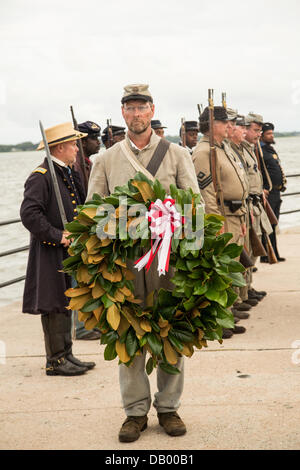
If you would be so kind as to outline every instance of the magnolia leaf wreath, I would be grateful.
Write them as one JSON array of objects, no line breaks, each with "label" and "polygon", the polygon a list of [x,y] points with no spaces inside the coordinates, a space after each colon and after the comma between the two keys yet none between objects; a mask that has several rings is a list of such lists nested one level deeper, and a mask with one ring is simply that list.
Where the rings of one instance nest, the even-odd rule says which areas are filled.
[{"label": "magnolia leaf wreath", "polygon": [[[233,288],[244,286],[243,267],[237,260],[243,248],[229,241],[233,235],[229,233],[220,234],[224,218],[213,214],[204,215],[200,194],[171,185],[168,197],[159,180],[151,181],[140,172],[125,185],[116,187],[114,193],[107,197],[94,194],[92,200],[78,207],[78,217],[66,226],[72,240],[69,250],[69,256],[63,263],[65,272],[71,275],[77,282],[77,286],[66,291],[66,295],[70,298],[69,309],[78,310],[78,319],[83,321],[86,329],[100,328],[101,334],[101,343],[106,345],[104,352],[104,360],[112,360],[119,356],[119,362],[130,366],[135,357],[147,351],[151,354],[145,367],[148,374],[158,365],[164,371],[171,374],[180,373],[176,366],[181,355],[191,357],[195,348],[207,347],[207,341],[217,340],[222,343],[223,328],[234,328],[234,319],[229,307],[235,302],[237,295]],[[171,282],[175,285],[172,290],[161,289],[150,294],[142,307],[134,288],[134,268],[148,270],[155,256],[158,258],[159,275],[163,275],[170,265],[174,273]],[[134,260],[136,265],[131,271],[127,265],[129,259]],[[190,208],[187,215],[186,207]]]}]

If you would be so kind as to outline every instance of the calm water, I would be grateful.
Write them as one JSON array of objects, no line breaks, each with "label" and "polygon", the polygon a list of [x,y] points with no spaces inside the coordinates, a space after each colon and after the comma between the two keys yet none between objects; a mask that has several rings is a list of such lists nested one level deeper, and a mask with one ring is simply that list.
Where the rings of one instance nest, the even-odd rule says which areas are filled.
[{"label": "calm water", "polygon": [[[23,195],[23,187],[26,179],[33,169],[39,165],[43,159],[43,152],[19,152],[17,153],[0,153],[0,172],[1,176],[0,199],[0,221],[19,218],[19,210]],[[286,174],[300,173],[300,137],[291,137],[287,138],[278,138],[276,142],[276,148],[280,156]],[[26,245],[30,242],[28,233],[21,223],[14,224],[0,227],[0,252]],[[0,258],[0,282],[1,282],[21,276],[25,273],[28,253],[27,251]],[[13,285],[0,289],[0,305],[4,305],[16,300],[21,300],[24,285],[24,281]],[[282,215],[280,221],[280,229],[296,226],[300,226],[300,212],[294,214],[286,215]],[[291,197],[283,197],[282,211],[291,210],[296,208],[300,208],[300,196],[293,196]],[[288,178],[288,192],[296,192],[300,187],[300,178]]]}]

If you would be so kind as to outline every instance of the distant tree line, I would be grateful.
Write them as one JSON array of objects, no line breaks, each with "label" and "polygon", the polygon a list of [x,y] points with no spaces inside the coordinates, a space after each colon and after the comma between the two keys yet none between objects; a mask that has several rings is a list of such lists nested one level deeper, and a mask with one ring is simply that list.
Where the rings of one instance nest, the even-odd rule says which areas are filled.
[{"label": "distant tree line", "polygon": [[[37,149],[38,144],[34,144],[31,142],[23,142],[23,143],[12,145],[0,145],[0,153],[3,152],[8,152],[29,151],[33,151]],[[300,132],[274,132],[274,136],[277,137],[284,137],[299,136]],[[172,136],[167,134],[166,139],[170,141],[170,142],[177,143],[180,141],[180,137],[178,135]],[[201,134],[198,136],[201,137]]]}]

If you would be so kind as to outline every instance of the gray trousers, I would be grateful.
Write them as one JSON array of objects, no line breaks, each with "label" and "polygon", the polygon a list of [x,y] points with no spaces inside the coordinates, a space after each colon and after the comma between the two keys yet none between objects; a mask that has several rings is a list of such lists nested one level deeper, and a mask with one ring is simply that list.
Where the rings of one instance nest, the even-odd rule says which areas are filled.
[{"label": "gray trousers", "polygon": [[[127,416],[143,416],[147,414],[150,409],[151,403],[151,395],[149,379],[145,370],[145,366],[146,352],[142,356],[137,356],[130,367],[123,364],[119,365],[119,373],[120,387],[124,410]],[[180,398],[183,391],[184,379],[184,358],[180,357],[176,366],[181,372],[180,374],[172,375],[165,372],[159,367],[157,369],[157,386],[158,390],[154,395],[155,399],[153,405],[156,409],[158,413],[163,413],[175,411],[180,407]]]},{"label": "gray trousers", "polygon": [[[130,367],[123,364],[119,365],[119,378],[121,395],[124,409],[127,416],[143,416],[147,414],[151,405],[151,393],[149,380],[145,368],[146,352],[142,355],[136,357]],[[159,413],[175,411],[180,407],[180,398],[183,390],[184,376],[184,359],[182,356],[179,360],[176,366],[182,373],[173,375],[164,372],[158,366],[157,373],[157,385],[158,391],[155,395],[155,399],[153,405]],[[168,273],[164,276],[159,277],[157,271],[157,261],[155,259],[150,268],[147,274],[144,269],[139,272],[133,267],[133,263],[127,260],[128,267],[136,276],[134,281],[135,295],[145,302],[147,295],[156,289],[163,288],[171,290],[174,286],[170,281],[175,272],[170,268]]]}]

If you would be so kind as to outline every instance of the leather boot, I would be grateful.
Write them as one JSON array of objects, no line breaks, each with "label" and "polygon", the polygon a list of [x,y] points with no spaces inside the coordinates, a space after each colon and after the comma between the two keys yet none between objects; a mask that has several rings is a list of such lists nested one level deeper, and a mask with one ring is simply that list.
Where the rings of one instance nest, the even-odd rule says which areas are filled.
[{"label": "leather boot", "polygon": [[228,339],[232,337],[233,335],[233,334],[232,330],[227,328],[223,328],[222,340],[223,339]]},{"label": "leather boot", "polygon": [[44,332],[46,355],[47,360],[46,365],[46,374],[49,375],[66,375],[65,376],[80,375],[87,371],[87,367],[79,367],[65,359],[65,339],[66,317],[64,313],[50,313],[52,314],[42,315],[41,319]]},{"label": "leather boot", "polygon": [[248,298],[248,299],[244,301],[246,303],[250,305],[251,306],[256,306],[258,304],[258,300],[253,298]]},{"label": "leather boot", "polygon": [[186,433],[186,427],[185,425],[177,413],[177,412],[173,411],[175,412],[159,413],[158,414],[159,424],[163,427],[166,433],[171,436],[178,436],[182,435]]},{"label": "leather boot", "polygon": [[232,312],[234,316],[234,318],[244,319],[248,319],[250,315],[248,312],[244,311],[239,311],[233,308],[234,309],[231,309]]},{"label": "leather boot", "polygon": [[132,442],[136,440],[140,437],[141,432],[147,428],[147,423],[148,419],[146,414],[145,416],[129,416],[124,422],[120,430],[119,435],[119,441],[124,442]]},{"label": "leather boot", "polygon": [[70,362],[66,359],[63,356],[62,358],[55,361],[47,362],[46,367],[46,375],[53,376],[61,375],[62,376],[75,376],[84,374],[88,369],[85,367],[79,367]]},{"label": "leather boot", "polygon": [[67,360],[77,366],[86,368],[89,370],[96,366],[95,362],[84,362],[73,356],[72,351],[72,316],[71,311],[69,315],[65,315],[64,322],[64,328],[63,326],[64,332],[65,352],[65,356]]}]

